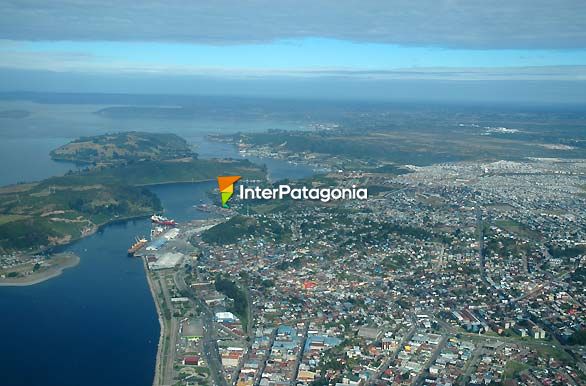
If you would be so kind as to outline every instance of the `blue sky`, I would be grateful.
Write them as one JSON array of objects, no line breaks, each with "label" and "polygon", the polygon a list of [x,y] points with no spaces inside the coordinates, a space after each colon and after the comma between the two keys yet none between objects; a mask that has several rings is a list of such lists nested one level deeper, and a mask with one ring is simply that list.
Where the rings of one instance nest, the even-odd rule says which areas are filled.
[{"label": "blue sky", "polygon": [[[183,66],[205,69],[213,73],[213,69],[249,69],[284,70],[335,69],[378,70],[413,68],[464,67],[512,67],[586,65],[586,50],[574,49],[493,49],[487,50],[432,47],[411,47],[388,44],[345,41],[321,38],[292,39],[260,44],[212,45],[178,43],[90,41],[61,41],[5,42],[0,45],[0,51],[5,58],[18,53],[26,53],[42,59],[67,55],[95,65],[94,70],[100,70],[99,63],[117,63],[122,67],[136,65],[147,71],[149,67],[174,69]],[[116,71],[115,69],[104,65],[104,70]],[[33,64],[22,62],[22,67]]]}]

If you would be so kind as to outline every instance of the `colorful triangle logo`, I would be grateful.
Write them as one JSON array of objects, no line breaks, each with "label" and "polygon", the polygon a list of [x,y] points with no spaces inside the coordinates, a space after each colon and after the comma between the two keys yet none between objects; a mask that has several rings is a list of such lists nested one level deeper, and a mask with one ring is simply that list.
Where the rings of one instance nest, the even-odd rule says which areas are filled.
[{"label": "colorful triangle logo", "polygon": [[240,180],[241,176],[218,176],[217,178],[219,190],[220,190],[222,207],[226,208],[230,207],[227,204],[228,200],[232,197],[234,190],[234,183]]}]

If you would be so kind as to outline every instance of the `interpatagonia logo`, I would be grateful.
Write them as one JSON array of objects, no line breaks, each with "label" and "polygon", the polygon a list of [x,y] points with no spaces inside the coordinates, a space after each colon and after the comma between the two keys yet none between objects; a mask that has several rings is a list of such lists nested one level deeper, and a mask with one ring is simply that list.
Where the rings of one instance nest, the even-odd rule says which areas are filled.
[{"label": "interpatagonia logo", "polygon": [[[335,188],[321,187],[323,188],[293,187],[286,185],[279,185],[275,187],[267,188],[262,188],[258,186],[251,187],[240,185],[238,193],[241,200],[279,200],[287,198],[295,200],[317,200],[326,203],[331,201],[344,200],[364,200],[368,199],[368,192],[367,188],[361,188],[354,185],[350,187]],[[221,196],[222,207],[229,208],[227,203],[234,193],[234,183],[241,179],[241,176],[219,176],[217,178]]]},{"label": "interpatagonia logo", "polygon": [[232,196],[234,192],[234,183],[241,179],[241,176],[218,176],[217,179],[220,192],[221,198],[222,207],[229,208],[227,204],[228,201]]},{"label": "interpatagonia logo", "polygon": [[327,187],[317,188],[309,188],[305,186],[301,187],[292,187],[289,185],[279,185],[273,188],[247,187],[240,185],[239,190],[239,199],[244,200],[250,199],[257,200],[280,200],[285,198],[289,198],[295,200],[318,200],[325,203],[332,201],[343,200],[364,200],[368,199],[368,192],[367,188],[360,188],[355,185],[350,187],[338,188],[331,188]]}]

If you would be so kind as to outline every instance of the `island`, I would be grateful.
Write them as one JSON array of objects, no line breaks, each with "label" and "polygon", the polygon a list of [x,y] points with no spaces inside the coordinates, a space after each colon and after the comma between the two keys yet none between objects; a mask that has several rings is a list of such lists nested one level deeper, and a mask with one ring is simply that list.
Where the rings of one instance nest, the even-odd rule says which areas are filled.
[{"label": "island", "polygon": [[52,159],[80,163],[98,163],[105,164],[126,163],[134,161],[175,159],[194,156],[186,140],[174,134],[160,133],[151,133],[132,131],[79,138],[54,150],[50,154]]},{"label": "island", "polygon": [[53,247],[66,244],[93,233],[101,227],[111,222],[147,216],[162,210],[161,204],[157,196],[148,189],[148,185],[205,181],[224,174],[246,176],[252,178],[263,178],[265,172],[262,168],[246,160],[199,160],[184,139],[173,134],[159,134],[134,132],[79,138],[51,152],[52,158],[90,164],[84,169],[36,182],[9,186],[0,188],[0,264],[7,267],[5,274],[14,278],[29,275],[29,271],[10,270],[14,264],[33,259],[38,254],[49,253]]}]

